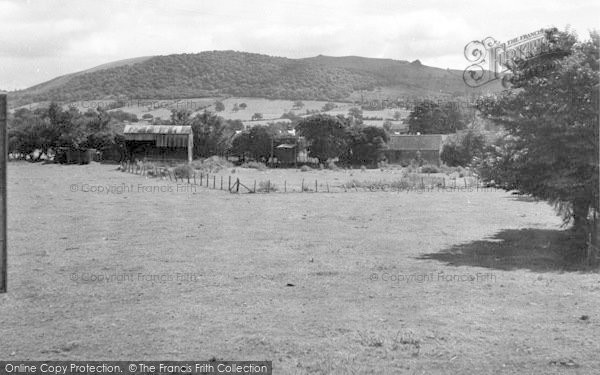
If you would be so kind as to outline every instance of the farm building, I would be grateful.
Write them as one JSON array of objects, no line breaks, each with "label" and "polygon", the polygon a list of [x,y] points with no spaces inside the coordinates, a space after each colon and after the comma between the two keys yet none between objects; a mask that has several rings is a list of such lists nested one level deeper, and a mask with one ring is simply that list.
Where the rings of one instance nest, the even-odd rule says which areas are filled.
[{"label": "farm building", "polygon": [[289,134],[290,135],[284,135],[276,136],[274,140],[274,145],[273,154],[279,165],[295,165],[298,161],[302,161],[302,157],[306,158],[306,150],[304,138]]},{"label": "farm building", "polygon": [[385,151],[385,155],[389,163],[408,163],[419,156],[426,163],[440,165],[440,155],[444,139],[444,136],[440,134],[430,134],[428,135],[391,135],[387,144],[389,148]]},{"label": "farm building", "polygon": [[183,160],[192,161],[193,143],[193,134],[191,126],[157,125],[126,125],[124,131],[125,144],[130,159],[163,160]]}]

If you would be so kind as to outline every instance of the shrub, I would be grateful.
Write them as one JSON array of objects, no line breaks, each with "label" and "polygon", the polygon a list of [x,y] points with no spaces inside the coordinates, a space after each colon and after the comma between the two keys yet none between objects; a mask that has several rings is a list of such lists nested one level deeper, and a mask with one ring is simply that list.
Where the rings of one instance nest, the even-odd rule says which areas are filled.
[{"label": "shrub", "polygon": [[440,156],[441,160],[446,164],[450,166],[465,166],[470,164],[475,157],[482,155],[486,146],[486,139],[484,135],[476,130],[470,129],[464,134],[455,136],[449,139],[442,149]]},{"label": "shrub", "polygon": [[241,165],[242,168],[249,168],[256,169],[260,171],[264,171],[266,169],[266,165],[263,163],[262,163],[255,161],[248,161],[250,162],[246,162]]},{"label": "shrub", "polygon": [[361,164],[360,170],[361,168],[361,172],[365,172],[366,170],[366,166],[362,165]]},{"label": "shrub", "polygon": [[199,170],[205,171],[213,173],[218,172],[223,169],[225,169],[233,167],[233,164],[225,159],[218,156],[213,156],[203,160],[194,160],[191,165],[194,169]]},{"label": "shrub", "polygon": [[178,178],[189,178],[193,176],[194,174],[194,170],[190,165],[184,164],[186,165],[180,165],[176,166],[173,170],[173,174]]},{"label": "shrub", "polygon": [[274,192],[278,191],[278,190],[277,186],[269,181],[260,181],[256,190],[256,192]]},{"label": "shrub", "polygon": [[338,166],[337,166],[333,160],[329,160],[328,163],[328,164],[327,168],[331,170],[339,170]]},{"label": "shrub", "polygon": [[307,172],[311,170],[312,170],[309,166],[305,165],[303,165],[300,169],[301,172]]},{"label": "shrub", "polygon": [[440,173],[440,169],[436,166],[427,164],[429,165],[423,165],[421,168],[421,173]]}]

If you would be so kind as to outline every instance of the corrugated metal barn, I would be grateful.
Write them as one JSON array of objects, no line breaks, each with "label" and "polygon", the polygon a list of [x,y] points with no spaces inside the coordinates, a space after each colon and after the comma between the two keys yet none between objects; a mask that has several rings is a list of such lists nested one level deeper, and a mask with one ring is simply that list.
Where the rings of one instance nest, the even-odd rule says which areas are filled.
[{"label": "corrugated metal barn", "polygon": [[191,126],[163,125],[126,125],[124,131],[124,135],[126,147],[131,159],[164,160],[183,160],[192,161],[193,153],[193,134]]},{"label": "corrugated metal barn", "polygon": [[389,163],[410,163],[410,161],[417,158],[418,154],[427,163],[437,165],[441,165],[440,155],[444,139],[444,136],[440,134],[431,134],[427,135],[391,135],[387,144],[389,148],[384,152]]}]

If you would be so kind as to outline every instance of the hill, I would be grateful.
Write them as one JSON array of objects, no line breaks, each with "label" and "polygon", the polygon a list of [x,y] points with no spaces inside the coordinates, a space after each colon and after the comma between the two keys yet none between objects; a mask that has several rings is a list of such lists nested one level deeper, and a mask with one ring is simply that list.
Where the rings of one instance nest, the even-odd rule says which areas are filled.
[{"label": "hill", "polygon": [[163,99],[218,96],[260,97],[273,99],[334,100],[349,100],[358,93],[365,94],[379,92],[420,95],[451,96],[465,95],[475,91],[466,87],[462,79],[462,71],[440,69],[422,65],[418,60],[412,63],[397,60],[368,58],[352,56],[346,57],[319,56],[310,58],[296,59],[233,51],[211,51],[202,53],[144,57],[114,62],[81,72],[65,75],[27,89],[10,93],[11,106],[15,106],[46,101],[74,102],[80,100],[130,98]]}]

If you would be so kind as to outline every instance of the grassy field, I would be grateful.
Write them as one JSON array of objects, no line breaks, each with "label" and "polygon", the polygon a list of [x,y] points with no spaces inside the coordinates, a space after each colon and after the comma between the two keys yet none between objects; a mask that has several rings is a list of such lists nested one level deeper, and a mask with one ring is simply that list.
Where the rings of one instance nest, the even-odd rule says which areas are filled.
[{"label": "grassy field", "polygon": [[[307,100],[301,102],[305,105],[300,108],[294,108],[294,101],[288,100],[273,100],[261,98],[233,97],[225,99],[216,97],[210,98],[170,99],[163,100],[151,99],[139,99],[125,100],[125,106],[117,109],[134,114],[141,120],[143,115],[149,114],[156,118],[170,119],[171,109],[189,109],[193,114],[200,113],[206,109],[216,112],[213,104],[218,100],[222,101],[225,107],[224,111],[218,112],[218,115],[226,119],[241,120],[247,126],[265,125],[272,122],[287,122],[291,120],[280,118],[283,114],[291,111],[299,116],[307,116],[306,111],[321,111],[327,101],[315,101]],[[377,120],[364,119],[365,125],[382,126],[385,119],[391,120],[393,124],[401,125],[400,121],[393,120],[395,112],[400,112],[403,119],[410,113],[403,109],[386,109],[382,110],[364,111],[363,115],[368,118],[377,118]],[[69,105],[77,108],[82,112],[99,107],[106,107],[114,101],[108,100],[90,100],[70,103]],[[336,108],[325,113],[332,115],[347,115],[350,108],[355,106],[350,103],[337,102]],[[234,104],[246,103],[247,107],[233,112]],[[252,121],[252,116],[256,113],[263,114],[263,120]]]},{"label": "grassy field", "polygon": [[561,253],[569,241],[558,220],[549,206],[502,192],[469,192],[293,194],[235,194],[198,188],[194,191],[183,185],[120,172],[112,165],[71,166],[11,163],[8,170],[9,230],[9,294],[0,295],[0,353],[3,359],[155,359],[224,359],[273,360],[274,374],[597,374],[600,367],[600,297],[599,273],[582,271],[564,262]]}]

